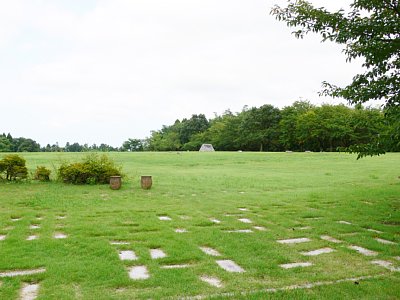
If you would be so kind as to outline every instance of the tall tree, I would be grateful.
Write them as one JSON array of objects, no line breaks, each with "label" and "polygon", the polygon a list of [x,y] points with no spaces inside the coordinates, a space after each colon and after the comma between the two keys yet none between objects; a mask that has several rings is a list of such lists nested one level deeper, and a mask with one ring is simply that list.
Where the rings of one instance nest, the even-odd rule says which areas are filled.
[{"label": "tall tree", "polygon": [[[354,0],[350,6],[350,11],[346,12],[342,9],[331,13],[324,8],[316,8],[308,2],[303,0],[294,0],[286,7],[275,6],[270,12],[279,20],[285,21],[289,27],[296,27],[295,36],[299,38],[310,32],[320,33],[323,41],[331,41],[344,45],[344,51],[349,61],[359,57],[363,58],[364,73],[355,75],[351,84],[344,87],[339,87],[324,81],[322,94],[346,99],[350,104],[361,104],[373,100],[381,100],[384,104],[384,109],[387,120],[395,128],[399,129],[400,108],[400,2],[396,0]],[[400,133],[395,131],[391,135],[383,134],[378,136],[368,144],[361,144],[348,150],[358,152],[360,157],[367,155],[379,155],[390,149],[393,144],[399,144]]]}]

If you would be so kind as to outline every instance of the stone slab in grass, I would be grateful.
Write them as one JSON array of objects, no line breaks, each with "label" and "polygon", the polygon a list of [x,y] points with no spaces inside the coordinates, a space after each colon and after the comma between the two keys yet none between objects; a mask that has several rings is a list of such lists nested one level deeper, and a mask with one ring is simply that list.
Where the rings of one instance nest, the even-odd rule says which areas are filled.
[{"label": "stone slab in grass", "polygon": [[229,230],[225,232],[232,233],[253,233],[253,231],[249,229],[242,229],[238,230]]},{"label": "stone slab in grass", "polygon": [[396,245],[397,243],[387,240],[379,238],[375,238],[375,240],[379,242],[379,243],[392,245]]},{"label": "stone slab in grass", "polygon": [[253,222],[249,219],[247,218],[239,218],[238,221],[240,221],[240,222],[249,224]]},{"label": "stone slab in grass", "polygon": [[309,262],[298,262],[296,263],[290,263],[286,264],[282,264],[279,266],[285,269],[288,269],[300,267],[305,267],[312,266],[313,264]]},{"label": "stone slab in grass", "polygon": [[383,232],[378,230],[372,229],[367,229],[367,231],[377,233],[381,234],[379,233],[383,233]]},{"label": "stone slab in grass", "polygon": [[11,221],[16,222],[22,219],[23,218],[11,218]]},{"label": "stone slab in grass", "polygon": [[0,235],[0,241],[5,240],[6,236],[7,235]]},{"label": "stone slab in grass", "polygon": [[253,228],[259,231],[266,231],[267,229],[265,227],[261,226],[253,226]]},{"label": "stone slab in grass", "polygon": [[137,260],[138,258],[135,253],[134,251],[130,250],[122,250],[120,251],[119,252],[119,256],[120,260]]},{"label": "stone slab in grass", "polygon": [[371,263],[385,268],[391,271],[396,272],[400,272],[400,268],[398,268],[394,267],[392,262],[383,260],[372,260]]},{"label": "stone slab in grass", "polygon": [[301,252],[302,255],[309,256],[316,256],[318,255],[330,253],[335,251],[334,249],[327,247],[323,248],[322,248],[306,252]]},{"label": "stone slab in grass", "polygon": [[239,211],[249,211],[249,209],[242,207],[237,209],[241,210]]},{"label": "stone slab in grass", "polygon": [[219,224],[221,223],[221,221],[217,219],[213,218],[210,218],[209,220],[214,223]]},{"label": "stone slab in grass", "polygon": [[132,266],[134,267],[130,267],[128,271],[129,277],[130,279],[135,280],[144,280],[149,278],[150,276],[146,266]]},{"label": "stone slab in grass", "polygon": [[56,219],[62,220],[60,219],[66,219],[66,216],[64,215],[59,215],[55,217],[57,218]]},{"label": "stone slab in grass", "polygon": [[187,233],[188,231],[186,229],[182,228],[179,228],[175,229],[175,232],[178,233]]},{"label": "stone slab in grass", "polygon": [[342,243],[342,241],[334,238],[330,236],[326,235],[322,235],[319,237],[323,240],[324,240],[334,243]]},{"label": "stone slab in grass", "polygon": [[159,218],[158,216],[159,220],[164,221],[171,221],[172,219],[170,217],[166,216],[159,216]]},{"label": "stone slab in grass", "polygon": [[243,269],[233,261],[231,260],[217,260],[216,262],[220,267],[228,272],[241,273],[245,272],[245,270]]},{"label": "stone slab in grass", "polygon": [[66,234],[62,233],[55,233],[53,237],[56,239],[66,239],[68,236]]},{"label": "stone slab in grass", "polygon": [[352,225],[352,223],[347,221],[341,220],[336,223],[348,225]]},{"label": "stone slab in grass", "polygon": [[313,228],[310,226],[305,226],[303,227],[299,227],[298,230],[309,230]]},{"label": "stone slab in grass", "polygon": [[312,241],[308,238],[291,238],[293,239],[289,239],[277,240],[278,243],[285,244],[295,244],[308,242]]},{"label": "stone slab in grass", "polygon": [[35,224],[31,224],[33,225],[30,225],[29,229],[40,229],[40,226]]},{"label": "stone slab in grass", "polygon": [[221,280],[215,277],[205,276],[201,276],[200,279],[201,280],[204,282],[205,282],[212,286],[219,288],[223,287]]},{"label": "stone slab in grass", "polygon": [[167,257],[166,253],[163,250],[159,249],[150,249],[150,255],[152,259],[159,259]]},{"label": "stone slab in grass", "polygon": [[164,265],[159,267],[162,269],[178,269],[187,268],[191,266],[187,264],[176,264],[174,265]]},{"label": "stone slab in grass", "polygon": [[349,246],[348,248],[356,251],[366,256],[374,256],[378,255],[378,253],[374,251],[358,246],[354,245]]},{"label": "stone slab in grass", "polygon": [[44,268],[39,268],[37,269],[19,270],[8,271],[4,272],[0,272],[0,277],[11,277],[20,276],[31,275],[36,274],[43,273],[47,270]]},{"label": "stone slab in grass", "polygon": [[29,241],[38,239],[38,236],[36,235],[31,235],[27,237],[26,240]]},{"label": "stone slab in grass", "polygon": [[201,251],[208,255],[213,256],[221,256],[221,254],[216,250],[212,248],[208,247],[204,247],[206,246],[202,247],[199,247]]},{"label": "stone slab in grass", "polygon": [[110,241],[110,244],[113,245],[130,245],[130,242],[122,241]]},{"label": "stone slab in grass", "polygon": [[39,290],[39,284],[32,284],[24,283],[21,289],[20,296],[19,300],[33,300],[37,298]]},{"label": "stone slab in grass", "polygon": [[182,215],[178,217],[181,219],[184,220],[190,220],[191,218],[191,217],[184,215]]}]

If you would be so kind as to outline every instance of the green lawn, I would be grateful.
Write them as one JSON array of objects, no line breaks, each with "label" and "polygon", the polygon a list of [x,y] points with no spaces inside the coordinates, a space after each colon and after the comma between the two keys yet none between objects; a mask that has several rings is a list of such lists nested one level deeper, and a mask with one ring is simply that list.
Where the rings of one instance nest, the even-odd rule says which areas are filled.
[{"label": "green lawn", "polygon": [[[120,190],[114,191],[107,186],[76,186],[59,183],[0,183],[0,235],[6,236],[0,242],[0,272],[45,268],[43,273],[11,277],[0,277],[0,299],[18,299],[23,283],[40,283],[38,299],[179,299],[183,297],[199,295],[216,299],[230,297],[236,299],[398,299],[400,290],[400,260],[400,154],[389,154],[357,161],[353,155],[331,153],[110,153],[116,162],[122,164],[126,177]],[[38,165],[44,165],[52,169],[63,160],[78,160],[85,154],[51,153],[23,153],[31,173]],[[150,276],[147,280],[134,280],[129,278],[128,269],[133,266],[145,266]],[[219,267],[216,260],[231,260],[244,269],[245,273],[230,273]],[[153,189],[145,191],[140,189],[140,175],[153,175]],[[118,254],[120,250],[134,250],[138,260],[120,260]],[[200,280],[201,275],[218,278],[223,287],[215,287]],[[277,240],[306,237],[311,241],[295,244],[280,244]],[[300,253],[328,247],[332,252],[314,256],[306,256]],[[162,249],[168,256],[158,259],[151,259],[149,249]],[[279,265],[297,262],[310,262],[311,266],[285,269]],[[359,246],[375,252],[375,256],[362,255],[348,246]],[[221,256],[216,257],[205,254],[198,248],[205,246],[217,250]],[[376,260],[390,262],[392,270],[370,263]],[[163,267],[178,264],[189,265],[179,269],[164,269]],[[321,239],[324,234],[341,241],[337,243]],[[55,233],[67,234],[67,239],[53,239]],[[227,232],[241,229],[253,231],[249,233]],[[169,216],[171,221],[160,221],[158,216]],[[130,244],[112,245],[111,241],[122,241]],[[36,234],[38,239],[27,241],[26,237]],[[379,242],[376,238],[394,243],[389,245]],[[242,223],[239,218],[249,219],[252,223]],[[176,233],[175,229],[186,229],[185,233]],[[32,224],[41,226],[36,229],[29,229]],[[213,217],[221,223],[212,222]]]}]

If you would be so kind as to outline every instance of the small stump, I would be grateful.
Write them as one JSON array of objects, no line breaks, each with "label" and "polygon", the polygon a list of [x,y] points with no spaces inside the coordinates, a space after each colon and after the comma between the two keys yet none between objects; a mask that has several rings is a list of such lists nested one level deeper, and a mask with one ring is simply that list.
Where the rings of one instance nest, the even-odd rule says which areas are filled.
[{"label": "small stump", "polygon": [[110,179],[110,188],[114,190],[116,190],[120,189],[121,185],[121,176],[111,176]]},{"label": "small stump", "polygon": [[150,189],[152,186],[152,176],[141,176],[141,185],[142,189]]}]

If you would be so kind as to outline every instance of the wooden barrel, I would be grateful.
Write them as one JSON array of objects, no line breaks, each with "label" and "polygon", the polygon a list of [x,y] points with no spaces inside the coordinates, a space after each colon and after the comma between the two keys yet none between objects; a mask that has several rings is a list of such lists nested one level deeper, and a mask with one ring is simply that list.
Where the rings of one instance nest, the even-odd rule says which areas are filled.
[{"label": "wooden barrel", "polygon": [[116,190],[120,189],[121,185],[121,176],[111,176],[110,179],[110,188],[114,190]]},{"label": "wooden barrel", "polygon": [[141,185],[142,189],[150,189],[152,186],[152,176],[141,176]]}]

